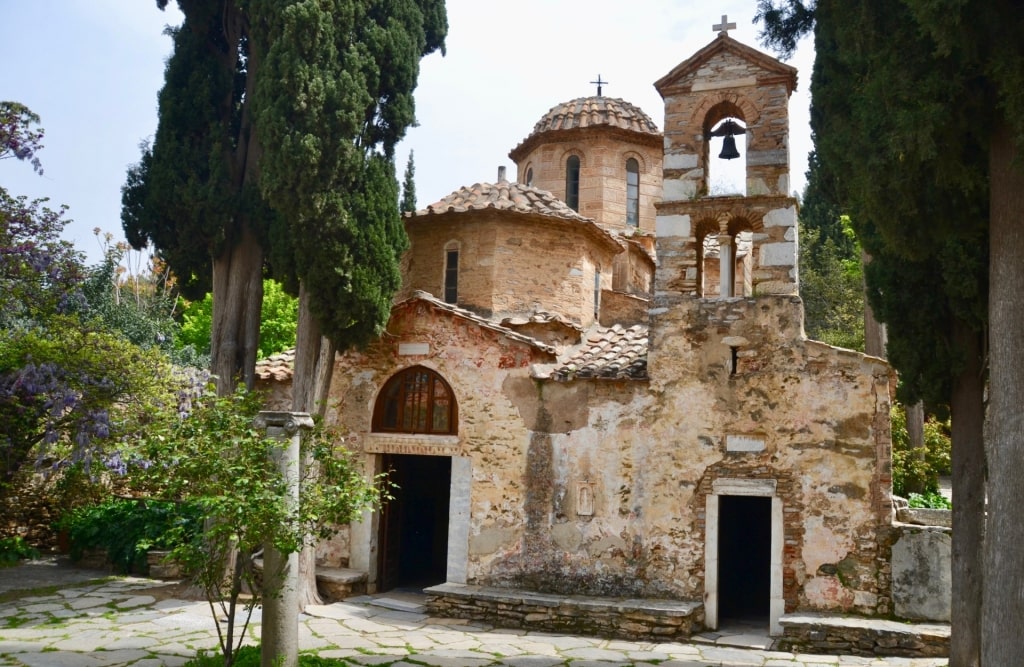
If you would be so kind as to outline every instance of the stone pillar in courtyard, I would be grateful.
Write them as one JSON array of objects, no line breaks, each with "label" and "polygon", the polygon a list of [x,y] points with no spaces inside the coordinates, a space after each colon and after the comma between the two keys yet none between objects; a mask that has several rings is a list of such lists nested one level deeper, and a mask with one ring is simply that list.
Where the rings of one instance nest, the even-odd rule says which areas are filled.
[{"label": "stone pillar in courtyard", "polygon": [[[285,555],[276,550],[272,544],[266,544],[264,550],[263,590],[262,649],[261,663],[263,667],[296,667],[298,654],[298,619],[299,607],[298,588],[299,556],[298,552]],[[300,457],[300,446],[303,430],[312,429],[314,422],[309,414],[298,412],[261,411],[256,417],[255,426],[266,430],[268,436],[281,442],[281,448],[275,452],[275,461],[286,482],[286,492],[292,507],[297,507],[299,501]]]}]

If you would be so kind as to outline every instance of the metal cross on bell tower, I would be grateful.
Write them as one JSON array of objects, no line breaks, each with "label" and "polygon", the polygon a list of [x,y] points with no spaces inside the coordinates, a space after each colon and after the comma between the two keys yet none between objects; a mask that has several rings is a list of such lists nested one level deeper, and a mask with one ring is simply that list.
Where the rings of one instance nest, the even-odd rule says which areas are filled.
[{"label": "metal cross on bell tower", "polygon": [[713,25],[712,29],[718,32],[720,36],[728,36],[728,30],[738,29],[736,23],[732,22],[733,23],[728,22],[727,15],[723,14],[721,18],[721,23],[717,25]]},{"label": "metal cross on bell tower", "polygon": [[592,81],[589,83],[597,85],[597,95],[598,97],[602,96],[602,85],[611,83],[607,81],[602,81],[600,73],[596,81]]}]

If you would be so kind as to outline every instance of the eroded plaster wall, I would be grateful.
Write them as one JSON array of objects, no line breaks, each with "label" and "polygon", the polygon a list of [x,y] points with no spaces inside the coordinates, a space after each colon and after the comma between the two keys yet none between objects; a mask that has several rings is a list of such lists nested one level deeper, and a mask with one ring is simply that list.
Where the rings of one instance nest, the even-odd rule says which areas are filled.
[{"label": "eroded plaster wall", "polygon": [[710,302],[692,301],[658,317],[650,383],[599,382],[542,383],[535,396],[523,390],[521,379],[513,396],[530,429],[524,477],[526,523],[519,548],[496,552],[470,566],[475,582],[555,592],[700,599],[704,592],[705,506],[716,480],[771,480],[782,505],[782,593],[786,609],[844,610],[865,613],[888,613],[891,603],[878,534],[889,526],[888,463],[889,368],[881,361],[800,339],[799,300],[781,297]]}]

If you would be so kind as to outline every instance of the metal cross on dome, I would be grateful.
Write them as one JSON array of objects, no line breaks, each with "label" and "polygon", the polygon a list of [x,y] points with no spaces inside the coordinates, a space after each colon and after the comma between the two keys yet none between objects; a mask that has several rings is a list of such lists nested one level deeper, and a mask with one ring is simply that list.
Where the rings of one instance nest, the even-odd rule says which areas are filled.
[{"label": "metal cross on dome", "polygon": [[602,96],[602,85],[608,84],[608,81],[602,81],[600,73],[596,81],[592,81],[589,83],[597,85],[597,96]]},{"label": "metal cross on dome", "polygon": [[723,14],[721,18],[721,23],[717,25],[713,25],[712,27],[714,31],[718,31],[720,35],[728,36],[728,30],[737,29],[736,23],[732,23],[728,22],[727,15]]}]

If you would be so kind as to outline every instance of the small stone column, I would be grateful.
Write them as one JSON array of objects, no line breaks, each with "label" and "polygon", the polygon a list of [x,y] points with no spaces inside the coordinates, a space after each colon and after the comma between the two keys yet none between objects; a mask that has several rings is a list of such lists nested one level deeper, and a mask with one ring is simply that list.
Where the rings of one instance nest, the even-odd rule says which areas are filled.
[{"label": "small stone column", "polygon": [[[299,609],[298,588],[298,552],[285,555],[280,553],[270,543],[264,546],[262,643],[261,667],[296,667],[298,655],[298,613]],[[281,441],[281,449],[275,452],[275,461],[286,482],[288,500],[293,508],[299,503],[300,445],[303,429],[312,429],[314,422],[308,413],[261,411],[255,419],[256,428],[266,429],[268,437]]]},{"label": "small stone column", "polygon": [[733,238],[727,233],[723,232],[718,235],[720,262],[720,298],[728,298],[734,296],[735,274],[735,263],[733,259]]}]

